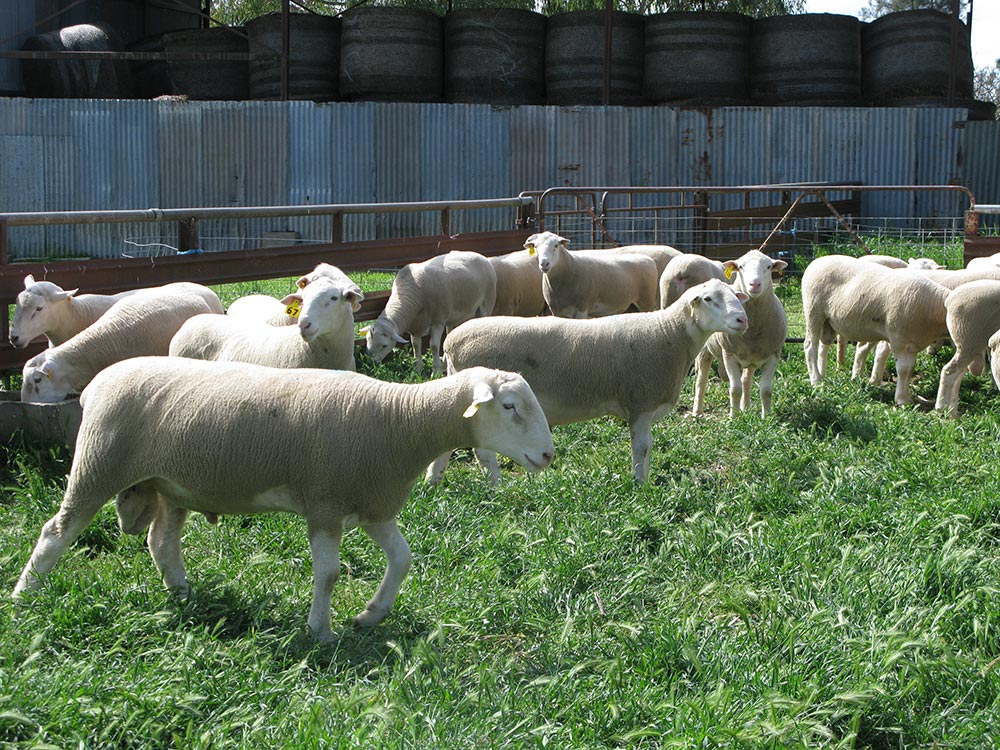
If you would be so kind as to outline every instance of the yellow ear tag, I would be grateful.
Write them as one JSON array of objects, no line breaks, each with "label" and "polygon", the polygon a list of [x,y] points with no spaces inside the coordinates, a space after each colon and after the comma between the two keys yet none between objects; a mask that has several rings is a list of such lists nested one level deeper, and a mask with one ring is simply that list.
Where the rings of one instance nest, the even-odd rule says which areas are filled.
[{"label": "yellow ear tag", "polygon": [[288,316],[296,319],[299,315],[301,310],[301,303],[297,301],[294,301],[287,306],[285,311]]},{"label": "yellow ear tag", "polygon": [[299,289],[303,289],[307,286],[308,282],[304,277],[303,279],[299,279],[296,283],[296,285]]},{"label": "yellow ear tag", "polygon": [[473,403],[464,411],[463,416],[465,418],[470,418],[475,415],[478,411],[479,407],[479,403]]},{"label": "yellow ear tag", "polygon": [[51,371],[44,371],[45,373],[46,378],[49,380],[51,380],[53,376],[52,375]]},{"label": "yellow ear tag", "polygon": [[526,246],[529,256],[531,256],[535,255],[536,251],[535,245],[534,244],[530,244]]},{"label": "yellow ear tag", "polygon": [[729,266],[725,268],[724,275],[727,280],[731,280],[735,272],[733,267]]}]

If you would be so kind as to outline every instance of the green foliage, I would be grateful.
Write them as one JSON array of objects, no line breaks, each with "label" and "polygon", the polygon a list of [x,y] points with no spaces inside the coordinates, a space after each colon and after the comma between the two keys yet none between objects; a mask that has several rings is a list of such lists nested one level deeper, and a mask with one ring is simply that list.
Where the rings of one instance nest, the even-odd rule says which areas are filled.
[{"label": "green foliage", "polygon": [[[860,16],[863,20],[871,20],[890,13],[911,10],[933,9],[951,16],[952,10],[952,0],[868,0],[868,4],[862,8]],[[960,0],[960,15],[967,13],[969,4],[967,0]]]},{"label": "green foliage", "polygon": [[[555,428],[556,463],[533,477],[507,462],[501,487],[489,489],[467,450],[460,452],[438,488],[418,482],[399,519],[415,560],[394,612],[372,632],[354,632],[349,621],[373,593],[384,570],[384,557],[360,532],[348,532],[342,546],[344,570],[333,597],[335,641],[316,645],[303,632],[311,594],[310,555],[303,521],[291,515],[224,517],[214,526],[197,515],[186,526],[184,545],[194,595],[182,604],[163,591],[141,538],[118,536],[108,506],[35,594],[18,606],[0,595],[0,747],[239,748],[261,747],[850,748],[945,747],[973,750],[1000,745],[1000,514],[996,485],[1000,397],[985,378],[965,377],[959,421],[944,420],[922,406],[894,408],[891,385],[858,383],[831,365],[830,378],[816,389],[807,382],[801,346],[789,344],[775,380],[774,415],[728,418],[726,386],[711,380],[706,417],[690,418],[692,383],[686,385],[678,413],[655,424],[650,483],[637,487],[629,476],[627,427],[607,418]],[[61,499],[69,456],[19,445],[0,454],[0,584],[9,592],[42,527]],[[394,380],[414,379],[402,348],[381,366],[360,357],[361,371]],[[947,351],[918,360],[915,394],[931,397]],[[778,287],[791,318],[799,313],[796,279],[786,277]],[[388,285],[379,277],[366,290]]]}]

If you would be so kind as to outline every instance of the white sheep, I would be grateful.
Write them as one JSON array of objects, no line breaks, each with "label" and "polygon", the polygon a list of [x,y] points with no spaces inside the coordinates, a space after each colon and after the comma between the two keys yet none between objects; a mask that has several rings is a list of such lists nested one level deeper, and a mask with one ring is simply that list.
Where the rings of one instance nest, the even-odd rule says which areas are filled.
[{"label": "white sheep", "polygon": [[670,307],[688,288],[713,278],[726,281],[725,270],[723,263],[692,253],[678,255],[670,260],[659,278],[659,295],[661,308]]},{"label": "white sheep", "polygon": [[989,339],[988,344],[991,362],[991,371],[993,378],[994,385],[1000,388],[1000,330]]},{"label": "white sheep", "polygon": [[543,275],[542,288],[544,297],[553,315],[561,317],[583,318],[613,315],[634,308],[639,311],[650,311],[657,308],[658,278],[655,262],[646,255],[639,253],[604,251],[589,251],[574,253],[568,249],[569,240],[548,231],[529,236],[524,244],[530,255],[537,255],[538,265]]},{"label": "white sheep", "polygon": [[408,334],[415,358],[413,369],[419,374],[423,371],[422,338],[429,335],[429,344],[433,357],[433,369],[437,374],[445,370],[440,355],[441,341],[446,331],[472,318],[491,314],[496,302],[496,273],[488,259],[476,252],[452,251],[423,262],[405,265],[396,275],[385,308],[373,324],[363,328],[368,352],[376,362],[382,361],[397,344],[406,344]]},{"label": "white sheep", "polygon": [[[258,321],[277,326],[297,325],[297,319],[287,313],[287,305],[269,295],[255,294],[242,297],[234,301],[227,310],[227,315],[245,320]],[[365,295],[359,286],[338,268],[326,263],[319,263],[314,270],[298,279],[295,285],[301,290],[312,281],[319,278],[327,278],[353,299],[353,311],[358,312]]]},{"label": "white sheep", "polygon": [[411,563],[411,552],[395,520],[422,469],[437,455],[460,446],[476,446],[504,453],[532,472],[548,467],[554,454],[551,435],[536,397],[520,375],[478,368],[426,383],[411,385],[383,382],[354,373],[303,369],[279,370],[246,364],[149,357],[120,362],[98,375],[82,395],[83,416],[64,498],[56,514],[44,525],[38,541],[13,590],[15,600],[36,587],[111,496],[117,496],[119,523],[125,533],[141,534],[148,528],[148,548],[166,586],[184,597],[189,589],[180,546],[182,527],[190,510],[210,516],[286,511],[305,517],[313,565],[313,596],[307,624],[315,637],[331,637],[331,595],[340,570],[339,547],[344,529],[359,524],[387,555],[387,569],[376,594],[354,619],[355,626],[370,627],[386,618]]},{"label": "white sheep", "polygon": [[9,342],[17,348],[25,348],[36,338],[43,335],[47,337],[50,347],[62,344],[92,324],[117,301],[134,293],[132,290],[112,295],[94,294],[78,294],[78,289],[65,290],[53,282],[35,280],[31,274],[24,278],[24,291],[18,294],[15,308],[9,329]]},{"label": "white sheep", "polygon": [[542,274],[535,259],[522,251],[515,252],[488,258],[496,274],[496,301],[491,315],[508,315],[529,317],[545,314],[547,307],[542,290]]},{"label": "white sheep", "polygon": [[721,360],[729,381],[730,417],[748,408],[754,372],[759,368],[761,372],[759,383],[762,417],[770,412],[773,379],[779,363],[787,332],[786,311],[774,291],[772,272],[783,270],[788,264],[782,260],[774,260],[757,250],[752,250],[738,259],[724,262],[728,273],[735,276],[732,288],[749,296],[743,303],[748,321],[748,329],[739,335],[723,332],[713,334],[696,358],[696,384],[692,414],[698,415],[704,412],[704,397],[712,360]]},{"label": "white sheep", "polygon": [[212,290],[199,284],[180,282],[139,291],[118,301],[92,325],[64,343],[40,353],[28,361],[23,367],[21,397],[24,402],[54,403],[63,400],[70,392],[82,389],[100,371],[119,360],[146,355],[167,355],[173,335],[189,317],[203,313],[223,313],[222,305]]},{"label": "white sheep", "polygon": [[342,290],[340,286],[324,277],[319,277],[300,291],[287,296],[278,303],[293,311],[297,326],[277,326],[258,321],[208,314],[195,316],[184,322],[171,341],[169,351],[171,356],[220,361],[243,362],[282,368],[299,368],[304,367],[355,370],[353,308],[356,301],[356,292]]},{"label": "white sheep", "polygon": [[661,245],[635,244],[637,245],[625,245],[607,249],[578,251],[576,252],[588,252],[601,253],[606,256],[610,253],[640,254],[652,259],[656,265],[657,271],[657,278],[659,278],[671,260],[685,253],[671,246]]},{"label": "white sheep", "polygon": [[974,270],[979,269],[991,269],[1000,267],[1000,252],[992,255],[972,258],[966,265],[966,269]]},{"label": "white sheep", "polygon": [[955,347],[954,356],[942,367],[935,408],[947,416],[957,417],[960,385],[964,371],[971,366],[982,363],[982,354],[990,345],[991,338],[1000,328],[1000,281],[990,280],[977,280],[959,286],[948,294],[945,301],[947,326]]},{"label": "white sheep", "polygon": [[[637,481],[644,482],[648,476],[652,423],[673,410],[693,360],[712,332],[723,331],[738,333],[747,329],[747,321],[741,302],[746,296],[716,279],[689,289],[675,304],[665,310],[583,320],[550,317],[534,318],[492,317],[471,321],[455,329],[444,343],[450,373],[474,366],[500,366],[522,373],[536,394],[551,425],[558,425],[612,415],[625,419],[631,428],[632,472]],[[439,482],[450,458],[444,454],[428,468],[427,481]],[[494,484],[500,480],[495,455],[479,452],[479,457]]]},{"label": "white sheep", "polygon": [[826,347],[820,353],[820,344],[831,345],[837,333],[848,339],[863,342],[888,341],[896,358],[897,379],[895,402],[900,405],[910,403],[909,382],[912,376],[917,352],[947,334],[944,300],[949,290],[925,277],[924,273],[902,269],[890,269],[845,256],[831,255],[818,258],[808,265],[802,277],[803,310],[806,326],[804,349],[810,381],[815,387],[824,379],[826,368]]}]

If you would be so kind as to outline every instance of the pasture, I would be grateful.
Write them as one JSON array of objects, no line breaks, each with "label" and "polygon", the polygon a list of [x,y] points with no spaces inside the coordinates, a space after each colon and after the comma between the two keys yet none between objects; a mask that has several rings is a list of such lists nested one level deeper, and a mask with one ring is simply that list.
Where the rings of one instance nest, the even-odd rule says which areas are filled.
[{"label": "pasture", "polygon": [[[892,407],[892,386],[854,382],[840,369],[815,391],[808,383],[800,344],[788,344],[775,383],[773,415],[761,421],[758,406],[730,421],[725,386],[713,379],[702,419],[688,416],[694,387],[689,377],[678,412],[655,425],[649,484],[638,487],[630,477],[628,428],[611,418],[554,429],[556,459],[551,469],[532,477],[505,461],[503,483],[491,490],[469,455],[460,454],[437,489],[418,482],[399,519],[415,560],[389,619],[368,633],[351,630],[350,621],[375,590],[385,559],[363,533],[346,533],[341,552],[345,569],[333,595],[335,641],[317,645],[304,633],[311,592],[311,565],[303,522],[291,515],[224,517],[214,526],[195,514],[183,538],[193,597],[178,603],[163,589],[141,538],[120,536],[110,503],[27,603],[14,607],[8,596],[42,526],[60,502],[70,458],[62,451],[19,446],[6,449],[0,474],[0,746],[76,748],[476,748],[480,747],[637,748],[982,748],[1000,746],[1000,507],[996,500],[1000,399],[987,377],[965,376],[959,421],[944,420],[925,406]],[[915,395],[933,401],[947,349],[918,358]],[[359,371],[392,380],[411,379],[408,351],[400,349],[382,366],[360,356]],[[793,323],[800,305],[796,278],[786,276],[779,288]],[[377,277],[360,282],[373,289],[389,285]],[[275,282],[278,297],[290,291],[290,282]],[[271,290],[261,283],[238,293]]]}]

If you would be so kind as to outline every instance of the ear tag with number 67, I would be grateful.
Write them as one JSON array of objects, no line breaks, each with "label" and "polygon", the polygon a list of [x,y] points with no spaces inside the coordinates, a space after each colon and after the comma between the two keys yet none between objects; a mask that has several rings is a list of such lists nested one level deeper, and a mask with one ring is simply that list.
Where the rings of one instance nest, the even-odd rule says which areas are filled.
[{"label": "ear tag with number 67", "polygon": [[296,319],[299,315],[301,310],[301,303],[297,301],[294,301],[287,306],[285,311],[288,316]]}]

